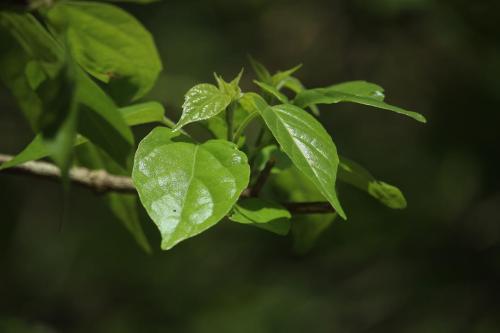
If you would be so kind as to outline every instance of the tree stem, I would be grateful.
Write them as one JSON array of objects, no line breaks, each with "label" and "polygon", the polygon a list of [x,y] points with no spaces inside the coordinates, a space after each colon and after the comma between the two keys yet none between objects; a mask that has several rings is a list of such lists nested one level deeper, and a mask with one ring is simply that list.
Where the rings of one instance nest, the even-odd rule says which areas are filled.
[{"label": "tree stem", "polygon": [[[126,176],[120,176],[111,174],[103,170],[92,170],[80,167],[70,169],[69,178],[72,183],[79,185],[100,193],[114,192],[125,193],[132,193],[137,194],[136,189],[131,178]],[[0,174],[18,174],[37,177],[55,181],[61,181],[61,174],[59,168],[50,163],[39,161],[32,161],[20,165],[2,170],[0,170]],[[296,202],[292,203],[282,203],[292,214],[312,214],[316,213],[321,214],[335,212],[329,203],[325,202]],[[12,159],[14,156],[0,154],[0,165]],[[256,191],[251,188],[247,188],[241,195],[241,197],[247,197]]]}]

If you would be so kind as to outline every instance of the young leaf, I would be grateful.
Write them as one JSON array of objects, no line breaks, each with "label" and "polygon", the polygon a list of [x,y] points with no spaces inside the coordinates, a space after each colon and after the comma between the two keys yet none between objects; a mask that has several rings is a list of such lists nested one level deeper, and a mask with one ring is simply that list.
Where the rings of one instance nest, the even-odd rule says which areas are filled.
[{"label": "young leaf", "polygon": [[337,171],[339,160],[336,148],[330,136],[320,123],[312,116],[305,111],[295,106],[289,104],[285,104],[269,107],[267,104],[260,96],[253,94],[254,98],[254,104],[261,114],[265,122],[280,145],[282,149],[290,158],[296,167],[307,176],[341,216],[345,219],[346,217],[338,199],[335,188]]},{"label": "young leaf", "polygon": [[302,67],[302,63],[288,70],[284,71],[279,71],[275,74],[272,77],[272,85],[277,88],[276,89],[280,90],[288,79],[297,71]]},{"label": "young leaf", "polygon": [[190,89],[186,94],[183,106],[183,112],[181,117],[175,128],[176,131],[187,124],[198,121],[208,119],[215,116],[227,108],[231,101],[231,96],[220,91],[216,86],[209,84],[198,84]]},{"label": "young leaf", "polygon": [[113,5],[95,2],[75,1],[61,1],[52,6],[47,15],[50,22],[59,32],[65,33],[73,56],[81,66],[99,80],[110,84],[111,89],[129,90],[128,98],[135,100],[143,96],[151,89],[162,67],[152,36],[135,18],[120,8]]},{"label": "young leaf", "polygon": [[247,198],[239,201],[234,207],[232,212],[228,217],[231,221],[245,224],[249,224],[266,230],[281,235],[286,235],[290,228],[290,222],[291,214],[285,208],[278,204],[265,200],[257,198]]},{"label": "young leaf", "polygon": [[248,184],[250,170],[246,155],[238,150],[235,144],[221,140],[211,140],[201,144],[180,141],[179,133],[166,128],[155,128],[139,145],[135,158],[132,176],[138,191],[140,199],[149,215],[158,227],[162,236],[162,248],[166,250],[171,248],[181,241],[198,234],[214,225],[228,213]]},{"label": "young leaf", "polygon": [[248,56],[249,61],[259,81],[264,82],[268,84],[272,84],[272,77],[270,73],[264,65],[256,60],[252,57]]},{"label": "young leaf", "polygon": [[343,181],[366,192],[373,197],[378,200],[383,204],[390,208],[397,209],[402,209],[406,208],[407,204],[405,197],[397,187],[375,179],[365,168],[355,162],[341,156],[339,168],[338,178]]},{"label": "young leaf", "polygon": [[230,96],[231,100],[235,100],[240,97],[241,93],[241,90],[239,86],[239,83],[243,74],[243,68],[236,77],[231,82],[227,82],[220,76],[215,73],[214,72],[214,76],[218,85],[220,91]]},{"label": "young leaf", "polygon": [[254,80],[254,83],[260,87],[263,91],[267,93],[272,97],[276,98],[279,102],[284,103],[288,103],[288,98],[283,94],[276,88],[275,87],[260,81]]},{"label": "young leaf", "polygon": [[425,124],[426,120],[425,117],[418,113],[387,104],[382,101],[384,97],[382,89],[376,85],[361,81],[356,81],[324,88],[320,88],[305,90],[299,93],[294,100],[294,104],[303,108],[313,104],[330,104],[342,102],[351,102],[371,106],[382,109],[384,109],[405,115]]}]

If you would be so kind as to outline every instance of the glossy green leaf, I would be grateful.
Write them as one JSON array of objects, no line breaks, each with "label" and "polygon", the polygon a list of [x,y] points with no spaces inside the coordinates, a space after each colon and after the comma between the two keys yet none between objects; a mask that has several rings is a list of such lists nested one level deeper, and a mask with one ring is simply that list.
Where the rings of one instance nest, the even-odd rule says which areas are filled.
[{"label": "glossy green leaf", "polygon": [[79,64],[87,71],[100,80],[110,84],[111,89],[129,90],[129,98],[137,99],[145,95],[152,87],[162,67],[152,36],[136,19],[125,11],[113,5],[95,2],[64,1],[56,3],[48,12],[47,16],[51,24],[60,32],[65,33],[71,52]]},{"label": "glossy green leaf", "polygon": [[279,102],[284,103],[288,103],[288,98],[283,94],[276,88],[275,87],[260,81],[254,80],[254,83],[260,87],[263,91],[267,93],[272,97],[276,98]]},{"label": "glossy green leaf", "polygon": [[232,213],[227,217],[232,221],[244,224],[249,224],[277,234],[282,235],[286,235],[289,231],[291,214],[282,206],[273,202],[257,198],[247,198],[239,201],[234,207]]},{"label": "glossy green leaf", "polygon": [[182,138],[179,133],[165,128],[155,128],[139,145],[135,158],[132,176],[142,203],[149,215],[158,227],[162,236],[162,249],[170,249],[181,241],[198,234],[214,225],[228,213],[248,184],[250,171],[246,155],[238,150],[235,144],[221,140],[211,140],[201,144],[196,144],[189,142],[182,142]]},{"label": "glossy green leaf", "polygon": [[338,177],[339,179],[364,191],[388,207],[395,209],[404,209],[407,205],[406,199],[400,190],[396,187],[374,178],[367,170],[357,163],[344,157],[341,157],[339,168]]},{"label": "glossy green leaf", "polygon": [[183,111],[180,119],[175,128],[177,130],[189,123],[208,119],[215,116],[227,108],[231,101],[231,96],[220,91],[216,86],[209,84],[200,84],[193,87],[187,92],[183,106]]},{"label": "glossy green leaf", "polygon": [[425,123],[426,121],[425,117],[418,113],[387,104],[382,101],[384,97],[382,88],[373,84],[361,81],[355,81],[324,88],[309,89],[301,92],[295,97],[294,104],[303,108],[313,104],[332,104],[342,102],[351,102],[370,106],[395,112],[412,118],[420,122]]},{"label": "glossy green leaf", "polygon": [[384,93],[384,89],[380,86],[376,84],[360,80],[356,81],[350,81],[337,84],[324,88],[326,89],[344,93],[354,95],[358,97],[365,97],[383,101],[385,97]]},{"label": "glossy green leaf", "polygon": [[261,114],[265,122],[280,145],[282,149],[290,158],[296,167],[311,180],[344,220],[346,217],[337,197],[335,186],[336,184],[336,176],[339,160],[336,148],[330,136],[320,123],[312,116],[305,111],[295,106],[289,104],[285,104],[269,107],[261,97],[254,94],[254,103]]},{"label": "glossy green leaf", "polygon": [[[163,107],[158,102],[145,102],[118,109],[119,110],[128,126],[134,126],[153,122],[157,122],[162,119],[164,111]],[[45,146],[41,135],[37,135],[24,149],[11,160],[1,165],[0,166],[0,170],[16,166],[29,161],[41,159],[49,156],[49,152]],[[75,146],[88,142],[88,139],[80,135],[78,135],[75,142]]]}]

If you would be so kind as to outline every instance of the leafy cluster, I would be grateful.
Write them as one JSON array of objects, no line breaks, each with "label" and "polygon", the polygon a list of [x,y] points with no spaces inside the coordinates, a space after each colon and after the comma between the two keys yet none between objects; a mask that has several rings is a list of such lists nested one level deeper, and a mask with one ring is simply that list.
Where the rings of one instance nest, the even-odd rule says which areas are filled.
[{"label": "leafy cluster", "polygon": [[[388,207],[397,209],[406,207],[404,196],[396,187],[377,180],[360,165],[338,154],[332,138],[316,117],[319,113],[318,105],[345,102],[357,103],[391,111],[425,122],[423,115],[384,103],[384,90],[378,85],[362,81],[354,81],[308,90],[294,74],[301,66],[272,74],[259,62],[249,59],[258,79],[254,81],[260,92],[243,92],[240,87],[242,72],[230,82],[215,74],[216,84],[202,83],[193,87],[186,93],[180,120],[175,124],[166,117],[162,106],[156,102],[139,102],[153,86],[162,66],[151,35],[136,19],[115,5],[93,2],[61,0],[57,2],[40,2],[35,12],[0,11],[0,34],[3,41],[0,54],[1,78],[18,103],[36,135],[33,141],[12,160],[0,166],[0,170],[33,160],[49,157],[59,166],[66,181],[70,167],[76,164],[121,175],[131,175],[143,206],[162,234],[162,249],[170,249],[181,241],[205,231],[226,217],[231,221],[254,226],[282,235],[292,232],[297,250],[306,251],[322,231],[329,226],[337,215],[347,218],[336,191],[338,179],[365,191]],[[136,198],[131,195],[112,193],[105,196],[111,209],[146,250],[150,248],[139,221]],[[324,201],[333,208],[328,215],[295,215],[288,202]],[[185,131],[184,126],[196,122],[206,127],[214,138],[201,143]],[[136,147],[131,127],[146,123],[159,124]]]}]

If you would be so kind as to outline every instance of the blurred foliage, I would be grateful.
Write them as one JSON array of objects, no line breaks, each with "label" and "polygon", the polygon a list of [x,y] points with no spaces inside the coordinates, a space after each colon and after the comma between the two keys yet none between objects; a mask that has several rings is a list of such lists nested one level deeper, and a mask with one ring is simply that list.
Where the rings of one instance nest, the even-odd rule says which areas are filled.
[{"label": "blurred foliage", "polygon": [[[338,219],[309,254],[300,257],[293,255],[289,241],[256,229],[225,222],[193,241],[188,241],[168,253],[143,254],[94,193],[74,188],[69,216],[65,217],[60,207],[62,194],[58,185],[32,179],[1,175],[0,180],[1,221],[0,226],[0,332],[317,332],[460,332],[487,333],[500,331],[500,159],[497,152],[500,144],[500,40],[500,2],[493,0],[473,1],[457,0],[283,1],[243,0],[169,1],[145,5],[123,4],[153,31],[165,68],[150,97],[163,101],[171,118],[178,118],[184,92],[197,82],[210,80],[213,70],[227,77],[235,76],[250,53],[274,70],[305,64],[297,74],[309,88],[339,81],[361,79],[377,82],[391,92],[392,102],[423,113],[429,119],[425,128],[389,115],[359,110],[361,106],[345,105],[322,106],[322,119],[344,154],[364,163],[380,178],[401,186],[408,198],[408,210],[396,211],[386,209],[358,191],[341,186],[346,207],[352,207],[348,223]],[[3,92],[0,96],[0,152],[15,153],[32,139],[31,130],[15,107],[14,100]],[[160,241],[151,223],[143,225],[155,245]],[[138,136],[151,128],[141,128]]]}]

